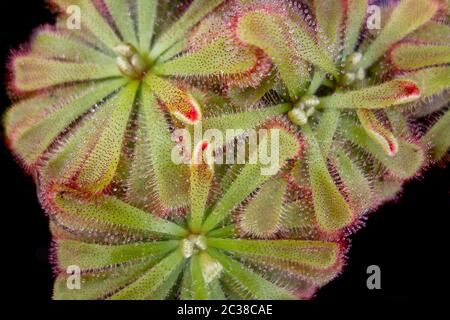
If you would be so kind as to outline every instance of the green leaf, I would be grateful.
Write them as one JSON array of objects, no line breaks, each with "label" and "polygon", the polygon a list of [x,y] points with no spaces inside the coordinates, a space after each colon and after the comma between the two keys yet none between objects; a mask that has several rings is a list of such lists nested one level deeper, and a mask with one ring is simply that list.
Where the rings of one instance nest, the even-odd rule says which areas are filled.
[{"label": "green leaf", "polygon": [[190,259],[186,264],[184,269],[183,271],[183,275],[180,292],[180,300],[193,300],[192,280],[192,276],[191,272],[192,268],[192,259]]},{"label": "green leaf", "polygon": [[228,300],[251,300],[255,298],[245,289],[247,288],[242,287],[238,280],[237,280],[226,273],[224,273],[220,279],[220,283]]},{"label": "green leaf", "polygon": [[[229,188],[223,195],[221,199],[217,202],[213,210],[207,218],[201,230],[206,233],[218,225],[222,220],[228,216],[233,208],[239,204],[259,186],[269,179],[271,175],[265,175],[276,173],[285,163],[288,159],[292,159],[298,154],[300,147],[298,140],[294,135],[280,127],[279,131],[268,130],[269,134],[263,135],[259,141],[259,155],[261,156],[268,145],[268,150],[273,150],[271,145],[275,143],[275,148],[279,145],[278,152],[278,164],[274,163],[269,167],[263,165],[261,159],[257,159],[256,164],[249,163],[245,164],[237,177]],[[254,158],[257,150],[253,150],[249,158]],[[278,145],[276,139],[276,134],[274,132],[279,132],[279,143]]]},{"label": "green leaf", "polygon": [[218,279],[214,279],[209,285],[210,291],[210,299],[213,300],[226,300],[225,293],[224,293],[221,285]]},{"label": "green leaf", "polygon": [[386,115],[391,127],[393,135],[396,136],[400,136],[405,135],[409,136],[412,133],[409,127],[409,121],[408,117],[395,107],[391,107],[393,108],[387,108],[383,110]]},{"label": "green leaf", "polygon": [[403,182],[396,179],[388,179],[382,178],[384,179],[378,179],[374,181],[373,186],[373,190],[376,197],[378,201],[374,205],[381,205],[388,201],[391,201],[395,199],[397,195],[401,192]]},{"label": "green leaf", "polygon": [[14,78],[14,84],[15,88],[21,91],[31,91],[68,83],[97,80],[121,76],[121,73],[115,64],[103,64],[84,62],[67,62],[55,60],[51,60],[36,56],[29,55],[27,56],[19,56],[13,60]]},{"label": "green leaf", "polygon": [[276,65],[292,99],[295,100],[300,96],[307,83],[309,76],[308,68],[306,63],[302,61],[293,43],[292,34],[290,33],[289,26],[285,23],[286,18],[280,17],[274,14],[270,14],[260,11],[251,11],[240,18],[237,30],[237,36],[244,42],[259,47],[267,53]]},{"label": "green leaf", "polygon": [[370,45],[366,51],[361,62],[360,67],[367,69],[369,67],[385,54],[392,45],[420,27],[426,23],[436,14],[440,7],[438,1],[418,0],[402,0],[397,6],[391,15],[389,20],[379,35]]},{"label": "green leaf", "polygon": [[326,159],[328,156],[329,151],[332,144],[335,133],[339,123],[340,114],[340,110],[330,108],[324,111],[322,115],[315,131],[316,135],[316,139],[319,144],[323,157]]},{"label": "green leaf", "polygon": [[228,96],[233,104],[244,108],[248,108],[256,104],[272,89],[275,84],[275,81],[273,77],[268,77],[262,81],[260,85],[255,88],[254,87],[240,88],[233,88],[228,91]]},{"label": "green leaf", "polygon": [[310,181],[312,189],[314,207],[317,221],[321,229],[327,232],[336,232],[352,223],[354,218],[352,210],[341,193],[329,172],[325,161],[323,157],[319,146],[309,125],[305,125],[303,129],[308,145],[307,158],[309,170]]},{"label": "green leaf", "polygon": [[72,191],[60,193],[54,196],[52,209],[53,217],[59,224],[75,230],[105,230],[110,232],[115,230],[129,230],[140,231],[148,235],[155,235],[177,237],[183,237],[187,235],[187,231],[175,223],[156,217],[149,213],[138,209],[127,204],[111,196],[104,196],[100,198],[87,199]]},{"label": "green leaf", "polygon": [[450,26],[443,23],[438,22],[434,21],[430,21],[411,34],[407,38],[408,40],[417,41],[422,41],[431,42],[435,43],[448,44],[448,39],[450,39]]},{"label": "green leaf", "polygon": [[76,131],[73,135],[69,137],[67,143],[63,144],[50,159],[46,168],[46,172],[51,177],[61,179],[65,182],[72,181],[82,190],[95,193],[103,190],[112,180],[116,172],[122,150],[122,146],[126,128],[133,105],[139,82],[136,81],[131,83],[120,91],[117,95],[109,100],[96,111],[94,115],[86,120],[83,126]]},{"label": "green leaf", "polygon": [[207,236],[211,237],[230,238],[237,237],[237,229],[235,225],[233,224],[221,228],[215,229],[209,232]]},{"label": "green leaf", "polygon": [[[310,198],[302,198],[302,199],[286,204],[286,208],[285,210],[283,228],[288,231],[293,231],[297,234],[303,231],[310,232],[310,230],[316,227],[315,220],[315,214],[312,202]],[[309,233],[297,238],[301,239],[305,239],[309,238],[311,233]]]},{"label": "green leaf", "polygon": [[137,1],[136,9],[137,13],[137,27],[139,42],[139,47],[142,54],[148,54],[150,50],[150,47],[153,36],[156,21],[158,2],[159,1],[138,0]]},{"label": "green leaf", "polygon": [[367,9],[368,4],[367,0],[347,0],[349,1],[344,1],[346,4],[347,15],[345,23],[344,36],[344,56],[351,54],[354,50],[360,36],[360,32],[363,24],[365,20]]},{"label": "green leaf", "polygon": [[136,243],[124,245],[108,245],[94,244],[70,240],[57,240],[58,266],[64,269],[71,265],[76,265],[82,270],[100,269],[125,263],[134,261],[138,262],[145,259],[160,257],[175,249],[179,243],[178,241],[164,241],[152,243]]},{"label": "green leaf", "polygon": [[81,62],[105,65],[117,65],[114,57],[75,38],[70,35],[72,34],[62,31],[52,31],[42,30],[37,34],[32,43],[31,52],[32,56],[37,56],[49,59]]},{"label": "green leaf", "polygon": [[5,125],[8,138],[14,150],[27,165],[33,165],[43,154],[57,137],[79,117],[90,109],[94,105],[125,84],[126,80],[122,79],[109,80],[99,84],[73,86],[54,90],[50,94],[21,101],[10,109],[5,118]]},{"label": "green leaf", "polygon": [[295,183],[300,187],[304,189],[310,189],[310,182],[307,162],[306,161],[305,162],[303,157],[299,158],[301,159],[296,160],[293,167],[291,171],[291,175]]},{"label": "green leaf", "polygon": [[154,59],[158,57],[178,41],[182,39],[188,31],[210,12],[213,10],[223,2],[223,0],[194,0],[182,17],[173,24],[161,37],[157,39],[150,53],[150,57]]},{"label": "green leaf", "polygon": [[172,76],[195,77],[215,77],[220,79],[234,76],[236,77],[243,76],[253,70],[258,62],[258,58],[253,50],[247,47],[238,47],[234,45],[225,37],[221,37],[213,40],[203,47],[195,51],[183,55],[170,61],[157,65],[152,68],[152,72],[157,75]]},{"label": "green leaf", "polygon": [[180,40],[170,48],[158,57],[157,62],[154,64],[161,64],[171,59],[180,54],[184,51],[187,50],[189,42],[189,38],[185,38]]},{"label": "green leaf", "polygon": [[308,30],[306,24],[302,27],[290,20],[285,20],[292,35],[294,42],[293,44],[296,51],[302,58],[336,77],[338,76],[338,71],[333,60],[332,54],[326,45],[322,44],[319,36],[313,37]]},{"label": "green leaf", "polygon": [[340,31],[342,27],[344,21],[346,9],[345,5],[345,1],[338,0],[334,1],[320,0],[313,0],[314,11],[318,24],[333,45],[335,43],[337,42],[340,35]]},{"label": "green leaf", "polygon": [[379,109],[395,105],[403,104],[417,100],[420,96],[420,91],[417,84],[410,80],[392,80],[381,84],[357,90],[342,92],[337,92],[330,96],[324,97],[320,99],[320,107],[324,108],[347,109],[356,109],[360,108],[369,109]]},{"label": "green leaf", "polygon": [[110,13],[114,22],[124,41],[132,44],[137,47],[138,41],[137,36],[135,32],[134,23],[132,18],[131,9],[128,2],[126,1],[108,0],[104,0],[109,13]]},{"label": "green leaf", "polygon": [[282,222],[284,208],[283,207],[287,184],[287,180],[282,178],[270,180],[263,185],[255,197],[251,199],[243,212],[239,223],[240,227],[245,234],[259,238],[267,238],[272,236],[280,230]]},{"label": "green leaf", "polygon": [[176,272],[172,272],[156,292],[150,296],[149,300],[168,300],[176,298],[178,293],[177,288],[178,280],[182,271],[183,267],[181,266]]},{"label": "green leaf", "polygon": [[191,279],[192,297],[195,300],[209,300],[209,289],[204,279],[200,263],[199,255],[196,254],[192,256],[191,260],[190,269],[192,280]]},{"label": "green leaf", "polygon": [[128,187],[127,194],[127,198],[130,203],[145,207],[154,203],[154,195],[151,191],[153,185],[156,190],[156,196],[164,208],[178,208],[187,204],[189,200],[189,184],[185,181],[189,179],[188,166],[174,163],[171,158],[171,153],[176,144],[172,139],[168,124],[155,96],[151,92],[151,88],[147,84],[143,83],[140,92],[137,117],[136,143],[130,172],[127,183]]},{"label": "green leaf", "polygon": [[228,276],[229,276],[241,286],[245,288],[254,299],[265,300],[288,300],[296,299],[294,294],[284,289],[261,277],[261,276],[246,268],[241,264],[222,253],[217,250],[209,249],[208,251],[212,257],[218,260],[223,267]]},{"label": "green leaf", "polygon": [[191,205],[190,228],[192,232],[196,233],[200,232],[210,189],[213,180],[214,172],[214,160],[211,153],[212,149],[209,141],[205,140],[200,142],[194,149],[191,162],[190,189]]},{"label": "green leaf", "polygon": [[208,246],[232,252],[241,255],[257,258],[296,263],[302,264],[313,267],[326,269],[336,263],[339,252],[339,248],[337,244],[332,242],[311,241],[297,240],[254,240],[232,239],[226,239],[208,238]]},{"label": "green leaf", "polygon": [[129,265],[126,264],[118,268],[114,268],[113,270],[106,270],[93,273],[82,274],[81,279],[80,290],[69,289],[67,285],[68,281],[68,274],[65,274],[65,270],[56,278],[53,293],[53,299],[58,300],[90,300],[103,299],[108,297],[119,289],[128,285],[135,280],[144,272],[158,261],[158,259],[151,258],[141,263]]},{"label": "green leaf", "polygon": [[309,95],[314,95],[320,87],[326,78],[326,74],[323,70],[319,69],[316,69],[314,72],[313,78],[312,78],[310,83],[306,94]]},{"label": "green leaf", "polygon": [[370,182],[362,170],[346,153],[343,149],[339,148],[336,152],[335,162],[340,177],[345,187],[345,189],[350,198],[350,203],[354,211],[361,214],[364,213],[373,206],[373,196]]},{"label": "green leaf", "polygon": [[[152,299],[155,297],[165,299],[164,295],[168,293],[167,287],[172,287],[176,279],[182,268],[184,260],[181,250],[176,250],[148,271],[133,283],[116,293],[109,298],[112,300],[137,300]],[[160,290],[165,294],[161,295]]]},{"label": "green leaf", "polygon": [[[311,295],[317,288],[326,284],[338,275],[342,269],[343,261],[340,257],[335,263],[335,264],[327,268],[315,268],[307,265],[287,262],[281,262],[278,260],[270,260],[258,258],[245,258],[245,262],[249,263],[256,268],[263,268],[263,270],[268,268],[276,270],[271,272],[272,276],[278,281],[279,285],[284,283],[283,287],[295,292],[301,298],[311,299]],[[282,269],[277,269],[281,266],[282,264]]]},{"label": "green leaf", "polygon": [[390,52],[390,59],[397,69],[404,70],[411,70],[436,65],[450,63],[450,45],[439,45],[422,43],[404,42],[395,46]]},{"label": "green leaf", "polygon": [[75,5],[79,7],[82,19],[81,20],[83,25],[87,27],[90,32],[97,38],[97,41],[101,41],[110,48],[114,48],[116,46],[120,44],[120,40],[111,27],[101,14],[97,9],[92,1],[80,0],[51,0],[60,7],[62,12],[66,13],[68,7]]},{"label": "green leaf", "polygon": [[449,152],[450,148],[450,136],[449,132],[450,126],[450,111],[447,110],[429,130],[426,134],[422,139],[425,142],[430,142],[432,146],[432,156],[434,160],[440,160]]}]

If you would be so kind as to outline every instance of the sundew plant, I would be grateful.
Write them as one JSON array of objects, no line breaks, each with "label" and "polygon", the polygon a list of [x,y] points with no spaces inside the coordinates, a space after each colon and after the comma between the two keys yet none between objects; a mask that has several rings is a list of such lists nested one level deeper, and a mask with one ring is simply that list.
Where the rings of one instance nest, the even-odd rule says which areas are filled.
[{"label": "sundew plant", "polygon": [[[343,272],[349,238],[380,205],[397,197],[404,183],[422,174],[430,165],[448,163],[450,143],[450,2],[443,0],[368,1],[364,0],[189,0],[50,0],[49,5],[57,14],[57,22],[37,29],[29,44],[12,53],[8,88],[13,105],[3,118],[8,145],[25,170],[35,179],[41,204],[48,216],[53,237],[54,299],[310,299],[321,287]],[[264,174],[261,150],[269,150],[276,164],[271,174]],[[243,147],[243,161],[223,161],[225,153],[236,160],[235,150]],[[78,270],[78,289],[73,291],[74,270]],[[176,162],[173,154],[181,155],[187,162]]]}]

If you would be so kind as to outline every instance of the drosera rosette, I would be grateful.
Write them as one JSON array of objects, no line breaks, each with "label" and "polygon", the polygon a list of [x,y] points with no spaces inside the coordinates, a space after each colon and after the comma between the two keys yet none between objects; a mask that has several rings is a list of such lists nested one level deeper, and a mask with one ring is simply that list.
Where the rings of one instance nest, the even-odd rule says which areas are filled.
[{"label": "drosera rosette", "polygon": [[[448,102],[449,92],[449,1],[413,0],[392,1],[382,7],[382,30],[368,30],[365,23],[369,1],[195,0],[191,2],[134,0],[52,0],[60,14],[55,27],[39,29],[29,48],[12,59],[11,94],[19,99],[4,118],[9,146],[37,181],[41,203],[48,213],[55,242],[55,299],[281,299],[308,298],[339,273],[344,262],[346,233],[360,226],[364,215],[397,195],[404,182],[420,174],[428,164],[447,158],[450,143]],[[267,134],[257,138],[258,147],[279,148],[279,162],[273,175],[262,175],[265,163],[252,163],[251,130],[265,129]],[[232,164],[214,163],[217,156],[245,144],[245,162]],[[81,30],[67,30],[66,9],[73,4],[81,9]],[[68,290],[68,266],[81,268],[81,290]],[[177,135],[177,129],[202,136],[199,144]],[[189,164],[174,163],[173,152],[182,150]],[[207,136],[210,129],[225,139]],[[279,134],[279,144],[272,140],[275,129]]]},{"label": "drosera rosette", "polygon": [[[189,32],[202,19],[222,5],[220,0],[196,0],[182,7],[178,1],[150,1],[80,0],[74,1],[56,0],[50,2],[59,11],[56,26],[43,28],[37,31],[28,49],[15,54],[11,62],[12,80],[12,95],[20,98],[7,114],[4,121],[8,143],[15,154],[33,175],[43,166],[41,174],[49,180],[56,180],[73,188],[90,193],[99,193],[108,186],[116,172],[127,131],[135,121],[135,135],[145,135],[146,142],[153,147],[145,149],[147,159],[158,163],[153,170],[161,195],[161,201],[164,208],[173,209],[187,204],[186,168],[170,164],[170,152],[174,144],[170,137],[170,129],[181,124],[189,126],[202,120],[202,112],[199,103],[191,93],[191,84],[175,78],[180,75],[207,80],[226,73],[230,78],[250,77],[258,60],[255,50],[235,50],[220,39],[194,49],[186,47]],[[79,30],[67,28],[67,10],[71,5],[80,8],[81,26]],[[136,102],[145,94],[142,104]],[[175,20],[173,11],[181,17]]]},{"label": "drosera rosette", "polygon": [[392,46],[387,55],[387,60],[393,72],[399,77],[412,79],[418,83],[422,93],[422,100],[410,104],[410,108],[403,110],[407,117],[417,119],[416,122],[424,124],[423,133],[420,140],[428,146],[432,162],[441,162],[449,159],[448,151],[450,147],[450,136],[447,131],[450,126],[450,117],[449,113],[450,99],[450,8],[449,1],[445,1],[446,5],[441,7],[441,12],[425,25],[409,35],[402,41]]},{"label": "drosera rosette", "polygon": [[[97,196],[83,194],[78,191],[57,185],[43,191],[41,198],[50,216],[55,245],[55,269],[58,275],[55,284],[54,299],[261,299],[301,299],[310,298],[316,290],[336,276],[340,271],[344,260],[345,244],[339,239],[324,239],[319,232],[300,231],[300,226],[294,231],[285,229],[285,238],[257,238],[249,236],[241,236],[232,214],[239,206],[243,211],[273,210],[284,211],[287,219],[289,215],[288,207],[295,204],[284,189],[278,189],[275,201],[267,202],[266,187],[272,188],[277,177],[261,175],[262,164],[244,164],[238,174],[215,175],[213,149],[208,140],[203,140],[194,148],[190,167],[190,208],[186,215],[177,215],[164,218],[128,204],[125,199],[106,194]],[[288,131],[280,129],[280,166],[285,168],[299,153],[301,144],[297,137]],[[80,290],[69,290],[66,283],[70,280],[66,271],[69,266],[78,266],[81,271]],[[271,134],[265,137],[268,144],[275,143]],[[220,184],[222,192],[216,194]]]},{"label": "drosera rosette", "polygon": [[[431,29],[448,9],[448,2],[431,0],[403,1],[383,7],[384,26],[374,35],[369,35],[366,24],[368,1],[309,1],[305,3],[298,1],[242,1],[234,7],[234,36],[243,43],[262,49],[272,61],[276,74],[269,75],[262,85],[255,89],[230,88],[229,95],[232,102],[252,104],[270,101],[287,106],[286,117],[303,136],[308,146],[291,173],[299,187],[310,192],[318,225],[323,232],[331,234],[356,227],[366,213],[374,210],[378,205],[395,196],[404,182],[418,175],[428,163],[428,139],[434,136],[441,154],[448,151],[448,134],[442,131],[448,121],[444,116],[423,139],[408,111],[415,104],[447,91],[449,87],[448,51],[449,41],[443,36],[440,44],[424,49],[420,45],[404,46],[405,40],[424,29]],[[252,127],[251,115],[235,115],[235,120]],[[399,64],[392,63],[392,58],[397,59],[408,72],[400,72]],[[414,52],[419,52],[420,60],[414,57]]]}]

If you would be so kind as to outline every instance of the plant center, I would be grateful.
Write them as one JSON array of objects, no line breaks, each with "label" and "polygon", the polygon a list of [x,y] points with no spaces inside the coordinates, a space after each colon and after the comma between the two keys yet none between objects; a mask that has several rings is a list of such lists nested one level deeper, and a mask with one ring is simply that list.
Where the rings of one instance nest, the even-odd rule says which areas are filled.
[{"label": "plant center", "polygon": [[345,87],[349,86],[358,80],[364,80],[366,76],[366,70],[360,67],[359,66],[361,61],[363,57],[360,52],[354,52],[345,59],[344,66],[341,78],[338,80],[339,84]]},{"label": "plant center", "polygon": [[291,122],[299,126],[305,125],[308,121],[309,117],[311,117],[315,112],[317,106],[321,103],[318,97],[313,95],[309,95],[303,97],[295,103],[293,108],[288,112],[288,116]]},{"label": "plant center", "polygon": [[122,74],[132,79],[141,79],[149,69],[150,64],[138,51],[134,46],[128,43],[123,43],[113,48],[117,55],[116,62],[117,66]]},{"label": "plant center", "polygon": [[183,239],[181,243],[181,247],[184,257],[187,258],[191,257],[192,255],[206,250],[207,249],[207,245],[206,238],[204,235],[200,234],[190,234],[187,238]]}]

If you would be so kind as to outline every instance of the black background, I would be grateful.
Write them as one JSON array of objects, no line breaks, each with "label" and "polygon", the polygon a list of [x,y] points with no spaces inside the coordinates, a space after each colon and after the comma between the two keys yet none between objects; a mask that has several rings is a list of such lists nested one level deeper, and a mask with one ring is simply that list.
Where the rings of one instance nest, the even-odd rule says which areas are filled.
[{"label": "black background", "polygon": [[[431,251],[437,244],[438,230],[444,216],[449,214],[450,170],[436,168],[428,171],[419,179],[407,184],[402,196],[396,202],[385,205],[368,219],[366,227],[351,236],[352,244],[348,255],[349,260],[341,276],[319,291],[315,299],[319,301],[353,300],[404,300],[429,294],[418,288],[431,282],[429,273],[424,269],[440,262],[438,257],[432,255]],[[1,274],[1,283],[6,284],[8,288],[1,287],[12,298],[26,298],[30,301],[48,301],[51,297],[53,277],[49,260],[49,247],[51,240],[48,230],[47,218],[38,203],[34,185],[30,177],[26,176],[10,154],[2,141],[0,145],[1,176],[0,180],[1,196],[0,212],[1,218],[2,268],[7,268]],[[41,0],[15,0],[11,1],[0,1],[1,38],[0,57],[0,73],[6,79],[5,65],[11,50],[28,41],[33,28],[42,24],[52,22],[53,18]],[[381,290],[368,290],[366,286],[366,268],[371,264],[379,265],[381,269]],[[6,93],[3,88],[0,92],[0,111],[3,113],[10,103]],[[424,261],[429,261],[431,265],[424,265]]]}]

